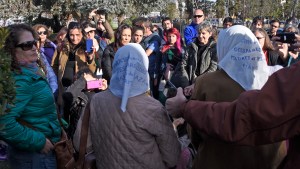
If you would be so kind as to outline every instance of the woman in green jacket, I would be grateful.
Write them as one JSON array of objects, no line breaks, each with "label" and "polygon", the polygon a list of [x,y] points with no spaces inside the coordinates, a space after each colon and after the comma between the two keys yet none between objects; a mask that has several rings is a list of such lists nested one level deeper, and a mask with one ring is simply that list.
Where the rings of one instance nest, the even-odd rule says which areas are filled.
[{"label": "woman in green jacket", "polygon": [[53,144],[59,141],[61,133],[61,129],[57,117],[55,102],[52,92],[46,77],[46,72],[42,63],[38,58],[36,43],[37,36],[34,31],[30,26],[23,24],[13,25],[9,27],[10,33],[5,42],[4,50],[11,55],[12,59],[11,69],[15,80],[16,94],[16,98],[10,112],[0,117],[0,123],[1,127],[0,134],[0,139],[2,139],[9,144],[8,156],[10,163],[12,169],[56,169],[56,157],[53,148]]}]

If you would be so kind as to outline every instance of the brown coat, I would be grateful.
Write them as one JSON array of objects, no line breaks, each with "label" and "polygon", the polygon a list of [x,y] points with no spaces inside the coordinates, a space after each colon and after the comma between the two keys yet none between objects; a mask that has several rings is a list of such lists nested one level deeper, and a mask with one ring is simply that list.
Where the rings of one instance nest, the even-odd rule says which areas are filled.
[{"label": "brown coat", "polygon": [[179,143],[171,122],[168,117],[167,113],[161,103],[151,97],[144,94],[129,98],[125,113],[120,109],[121,99],[115,96],[108,90],[103,92],[95,94],[91,102],[91,108],[90,127],[93,146],[96,156],[97,168],[102,169],[164,169],[174,167],[178,160],[180,153],[180,145]]},{"label": "brown coat", "polygon": [[[70,50],[68,45],[65,45],[60,52],[57,49],[55,52],[52,59],[52,63],[51,65],[58,79],[58,103],[59,105],[63,105],[62,95],[65,90],[62,84],[62,80],[64,73],[67,61],[68,61],[69,53]],[[89,69],[93,72],[95,72],[96,68],[96,64],[94,60],[89,64],[87,62],[87,57],[83,48],[81,46],[76,52],[75,54],[76,58],[75,56],[76,65],[74,75],[76,74],[81,67],[85,66],[85,65],[89,67]]]},{"label": "brown coat", "polygon": [[[245,146],[226,143],[212,137],[209,137],[198,131],[192,131],[192,140],[195,145],[199,144],[198,153],[194,161],[193,168],[200,169],[270,169],[276,169],[286,154],[285,142],[259,146]],[[196,80],[195,89],[192,98],[196,100],[221,102],[226,101],[232,101],[237,98],[244,90],[238,83],[233,80],[222,70],[218,70],[218,71],[206,74]],[[201,135],[202,140],[199,141],[199,135]]]}]

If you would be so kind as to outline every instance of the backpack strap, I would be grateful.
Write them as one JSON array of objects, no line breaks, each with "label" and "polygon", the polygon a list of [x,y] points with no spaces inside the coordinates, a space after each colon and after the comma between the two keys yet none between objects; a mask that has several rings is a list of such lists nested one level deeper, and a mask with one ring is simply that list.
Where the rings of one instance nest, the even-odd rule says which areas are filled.
[{"label": "backpack strap", "polygon": [[82,168],[84,164],[84,160],[86,151],[87,140],[88,136],[89,123],[90,113],[90,101],[88,101],[87,105],[86,105],[83,117],[81,129],[80,138],[80,144],[78,158],[78,162],[77,160],[76,165],[78,168]]}]

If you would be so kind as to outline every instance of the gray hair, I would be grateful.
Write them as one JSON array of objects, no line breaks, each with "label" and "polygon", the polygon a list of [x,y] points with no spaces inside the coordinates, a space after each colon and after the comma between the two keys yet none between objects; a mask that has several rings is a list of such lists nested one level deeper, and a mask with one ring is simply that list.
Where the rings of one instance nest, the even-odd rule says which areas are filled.
[{"label": "gray hair", "polygon": [[197,26],[197,32],[199,32],[203,30],[204,30],[210,33],[213,32],[213,28],[211,24],[209,22],[205,21],[201,23]]},{"label": "gray hair", "polygon": [[288,29],[291,28],[295,31],[293,32],[299,34],[299,30],[296,25],[291,24],[287,24],[284,28],[284,32],[287,32]]}]

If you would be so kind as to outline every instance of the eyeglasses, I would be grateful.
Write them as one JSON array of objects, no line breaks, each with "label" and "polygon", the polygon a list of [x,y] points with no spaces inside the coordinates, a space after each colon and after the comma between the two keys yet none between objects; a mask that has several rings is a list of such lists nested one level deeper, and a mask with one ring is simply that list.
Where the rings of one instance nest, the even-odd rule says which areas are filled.
[{"label": "eyeglasses", "polygon": [[258,40],[265,38],[263,37],[256,37]]},{"label": "eyeglasses", "polygon": [[43,35],[41,34],[47,35],[48,32],[46,31],[41,31],[36,33],[38,33],[38,35]]},{"label": "eyeglasses", "polygon": [[204,16],[202,15],[195,15],[192,17],[196,18],[200,18]]},{"label": "eyeglasses", "polygon": [[88,32],[87,33],[87,34],[91,34],[95,32],[93,30]]},{"label": "eyeglasses", "polygon": [[23,51],[27,51],[32,49],[34,45],[37,46],[37,41],[35,40],[31,41],[27,41],[23,43],[17,45],[14,47],[20,47]]},{"label": "eyeglasses", "polygon": [[278,28],[278,26],[272,25],[271,26],[271,27]]}]

